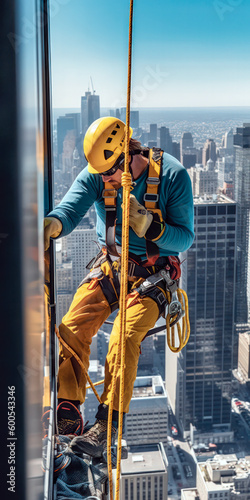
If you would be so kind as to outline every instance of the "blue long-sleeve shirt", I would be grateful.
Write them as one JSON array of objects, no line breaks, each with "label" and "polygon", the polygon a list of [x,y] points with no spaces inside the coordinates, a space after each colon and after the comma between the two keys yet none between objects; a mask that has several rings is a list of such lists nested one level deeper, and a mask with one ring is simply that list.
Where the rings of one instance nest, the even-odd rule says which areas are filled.
[{"label": "blue long-sleeve shirt", "polygon": [[[190,178],[184,167],[171,155],[164,153],[163,158],[161,181],[158,188],[159,200],[158,204],[166,225],[165,231],[157,241],[160,256],[176,255],[186,250],[192,245],[194,238],[194,229],[193,198]],[[100,175],[88,173],[87,166],[78,176],[65,196],[58,206],[52,211],[48,215],[59,219],[62,223],[63,227],[60,237],[67,235],[77,226],[94,202],[97,215],[97,234],[100,244],[104,247],[106,231],[105,227],[106,217],[103,195],[104,184]],[[129,233],[129,250],[134,254],[139,255],[142,259],[146,259],[146,240],[137,236],[131,227]],[[148,167],[136,181],[136,185],[132,192],[139,202],[144,206],[143,197],[147,187],[146,182],[148,175]],[[121,246],[122,214],[122,187],[117,192],[117,211],[116,234],[116,243]]]}]

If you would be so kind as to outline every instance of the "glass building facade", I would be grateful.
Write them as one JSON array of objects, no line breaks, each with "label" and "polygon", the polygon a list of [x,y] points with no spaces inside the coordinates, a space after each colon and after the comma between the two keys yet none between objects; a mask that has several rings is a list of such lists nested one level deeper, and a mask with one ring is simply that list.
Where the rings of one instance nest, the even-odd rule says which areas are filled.
[{"label": "glass building facade", "polygon": [[230,395],[231,375],[233,364],[234,330],[234,315],[236,267],[236,204],[228,199],[223,197],[216,201],[211,202],[198,200],[195,204],[195,228],[196,238],[192,246],[188,251],[185,280],[189,301],[189,306],[191,333],[187,347],[179,357],[178,363],[179,369],[177,397],[178,399],[177,412],[184,430],[188,430],[191,422],[200,430],[207,430],[214,425],[230,423],[231,404]]},{"label": "glass building facade", "polygon": [[250,124],[243,124],[243,127],[237,128],[237,132],[234,136],[235,160],[235,196],[238,206],[238,211],[237,224],[238,228],[237,237],[237,286],[236,309],[236,319],[237,323],[247,323],[250,319],[250,272],[249,249],[250,201]]}]

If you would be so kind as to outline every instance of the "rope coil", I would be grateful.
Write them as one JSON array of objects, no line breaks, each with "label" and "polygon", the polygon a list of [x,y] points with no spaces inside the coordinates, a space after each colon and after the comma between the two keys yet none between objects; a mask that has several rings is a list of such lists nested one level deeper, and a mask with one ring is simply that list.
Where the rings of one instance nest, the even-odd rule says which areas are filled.
[{"label": "rope coil", "polygon": [[169,313],[166,318],[167,340],[168,346],[172,352],[178,353],[187,343],[189,339],[190,335],[189,311],[188,304],[188,298],[186,292],[181,289],[177,290],[178,299],[183,307],[181,308],[185,310],[185,314],[182,318],[182,329],[178,321],[176,325],[177,327],[177,333],[180,345],[176,346],[175,325],[170,325],[175,321],[175,317],[171,318]]}]

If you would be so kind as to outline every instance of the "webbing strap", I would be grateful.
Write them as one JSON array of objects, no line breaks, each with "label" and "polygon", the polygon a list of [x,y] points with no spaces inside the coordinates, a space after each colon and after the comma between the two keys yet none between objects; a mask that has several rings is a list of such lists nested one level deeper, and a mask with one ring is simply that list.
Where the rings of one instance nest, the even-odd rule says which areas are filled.
[{"label": "webbing strap", "polygon": [[149,171],[147,181],[146,180],[147,186],[147,190],[144,196],[145,208],[154,212],[156,211],[159,212],[159,209],[157,209],[159,196],[158,193],[158,188],[160,183],[160,179],[162,160],[163,151],[159,149],[154,148],[149,150]]},{"label": "webbing strap", "polygon": [[119,256],[116,246],[115,241],[115,232],[117,216],[116,202],[117,194],[117,190],[113,188],[111,184],[105,181],[105,187],[102,193],[104,200],[106,215],[106,244],[108,251],[111,255]]}]

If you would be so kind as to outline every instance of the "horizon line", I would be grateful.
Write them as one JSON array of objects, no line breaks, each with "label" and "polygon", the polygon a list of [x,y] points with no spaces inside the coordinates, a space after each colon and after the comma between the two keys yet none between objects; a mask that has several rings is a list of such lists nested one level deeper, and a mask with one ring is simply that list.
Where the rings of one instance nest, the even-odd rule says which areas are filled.
[{"label": "horizon line", "polygon": [[[158,107],[160,106],[154,107],[144,107],[130,108],[134,110],[147,109],[196,109],[217,109],[240,108],[245,109],[250,108],[250,104],[246,106],[239,105],[231,106],[164,106]],[[81,107],[70,106],[64,107],[66,106],[58,107],[53,107],[52,105],[52,109],[73,109],[71,108],[77,109],[81,109]],[[119,109],[124,108],[127,106],[122,106],[119,108],[113,108],[109,106],[100,106],[100,109]]]}]

